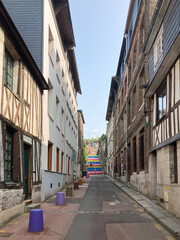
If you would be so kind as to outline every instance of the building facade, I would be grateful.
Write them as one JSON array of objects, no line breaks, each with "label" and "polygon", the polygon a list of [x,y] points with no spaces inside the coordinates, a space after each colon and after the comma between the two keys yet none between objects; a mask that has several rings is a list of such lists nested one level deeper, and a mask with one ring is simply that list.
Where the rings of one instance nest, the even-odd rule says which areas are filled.
[{"label": "building facade", "polygon": [[41,157],[43,133],[42,132],[42,106],[43,90],[48,89],[48,85],[46,82],[23,40],[1,1],[0,2],[0,87],[0,168],[0,226],[11,218],[19,214],[24,212],[24,200],[30,198],[31,198],[33,202],[39,202],[41,199],[41,172],[40,168],[41,164],[40,157]]},{"label": "building facade", "polygon": [[98,151],[99,144],[97,140],[93,140],[91,141],[87,140],[86,142],[85,140],[86,147],[86,151],[87,155],[92,155],[93,156],[97,155],[97,151]]},{"label": "building facade", "polygon": [[149,191],[151,198],[156,199],[167,209],[179,217],[180,215],[180,208],[178,203],[180,199],[180,135],[179,109],[180,97],[180,24],[180,17],[179,13],[180,9],[180,4],[179,0],[167,1],[158,0],[157,8],[152,22],[151,23],[151,28],[148,34],[148,39],[145,48],[145,53],[148,54],[149,69],[149,80],[147,89],[145,95],[146,98],[152,98],[152,144],[149,157]]},{"label": "building facade", "polygon": [[107,135],[103,134],[99,139],[99,145],[98,154],[97,154],[99,157],[99,159],[103,174],[104,173],[106,173],[107,156]]},{"label": "building facade", "polygon": [[84,126],[85,122],[82,110],[78,110],[78,152],[77,169],[77,177],[82,177],[83,165],[83,148],[84,140],[83,142],[84,136]]},{"label": "building facade", "polygon": [[[180,47],[179,43],[180,17],[179,13],[180,7],[180,2],[175,0],[171,1],[158,0],[146,1],[135,1],[131,0],[125,30],[125,34],[122,43],[120,56],[116,75],[115,79],[119,79],[119,84],[114,88],[115,90],[110,89],[110,95],[108,105],[106,118],[109,122],[107,130],[109,140],[113,134],[113,147],[108,140],[108,152],[113,152],[114,174],[119,180],[130,184],[139,191],[156,200],[175,215],[180,216],[180,212],[179,205],[175,204],[179,201],[179,174],[180,170],[179,155],[179,106],[180,66]],[[111,98],[113,92],[116,96]],[[108,130],[110,124],[112,131]]]},{"label": "building facade", "polygon": [[78,126],[77,103],[77,93],[81,93],[80,85],[74,50],[75,42],[68,0],[64,1],[50,0],[43,0],[37,1],[33,0],[27,1],[18,0],[14,1],[4,0],[3,1],[27,45],[49,86],[49,91],[44,94],[43,99],[43,142],[41,158],[42,184],[42,200],[46,199],[62,189],[65,183],[73,180],[76,176],[78,145]]}]

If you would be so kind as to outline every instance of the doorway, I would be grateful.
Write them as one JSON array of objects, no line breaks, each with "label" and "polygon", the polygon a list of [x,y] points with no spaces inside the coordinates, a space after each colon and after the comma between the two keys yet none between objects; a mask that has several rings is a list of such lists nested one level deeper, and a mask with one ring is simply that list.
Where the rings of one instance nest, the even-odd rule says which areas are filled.
[{"label": "doorway", "polygon": [[25,200],[29,198],[31,198],[31,193],[32,189],[31,182],[32,171],[31,164],[31,146],[30,146],[26,144],[24,144],[24,178],[25,176],[24,181],[24,188],[25,196]]},{"label": "doorway", "polygon": [[151,152],[150,160],[150,164],[151,164],[150,168],[151,172],[150,171],[151,183],[151,193],[150,195],[151,199],[156,199],[157,193],[157,156],[156,151],[152,153]]}]

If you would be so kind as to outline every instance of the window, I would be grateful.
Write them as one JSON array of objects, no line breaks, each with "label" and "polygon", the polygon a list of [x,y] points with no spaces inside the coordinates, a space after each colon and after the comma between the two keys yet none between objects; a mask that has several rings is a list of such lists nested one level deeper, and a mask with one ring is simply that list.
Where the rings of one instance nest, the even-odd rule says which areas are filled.
[{"label": "window", "polygon": [[60,128],[60,101],[58,97],[56,95],[56,125],[59,130]]},{"label": "window", "polygon": [[171,183],[178,183],[178,171],[177,156],[177,142],[176,142],[172,144],[171,143],[170,154],[170,179]]},{"label": "window", "polygon": [[48,93],[48,114],[51,119],[54,120],[54,106],[53,102],[54,96],[53,86],[50,80],[48,78],[48,84],[49,88]]},{"label": "window", "polygon": [[166,106],[167,108],[166,100],[167,88],[165,83],[160,89],[157,94],[157,121],[159,121],[166,113]]},{"label": "window", "polygon": [[13,163],[13,132],[9,131],[6,131],[5,144],[5,180],[12,180]]},{"label": "window", "polygon": [[162,26],[159,32],[155,42],[154,45],[154,70],[155,70],[161,58],[163,51],[163,26]]},{"label": "window", "polygon": [[139,166],[140,170],[144,170],[144,128],[142,128],[139,134]]},{"label": "window", "polygon": [[57,147],[57,151],[56,160],[57,160],[56,167],[56,171],[59,172],[59,149]]},{"label": "window", "polygon": [[140,108],[144,101],[145,88],[140,87],[143,85],[145,85],[145,71],[144,66],[140,74],[139,79],[139,108]]},{"label": "window", "polygon": [[133,165],[133,171],[136,172],[137,170],[137,165],[136,152],[136,137],[134,137],[133,140],[133,162],[134,160]]},{"label": "window", "polygon": [[53,144],[49,143],[48,146],[48,170],[52,170],[52,154]]},{"label": "window", "polygon": [[132,114],[132,121],[135,116],[136,112],[136,85],[133,90],[132,99],[133,104],[131,106],[132,108],[132,112],[131,110]]},{"label": "window", "polygon": [[64,158],[63,160],[64,156],[64,152],[62,152],[61,155],[61,173],[63,173],[63,164]]},{"label": "window", "polygon": [[13,71],[14,61],[12,57],[8,51],[9,50],[5,49],[4,60],[4,83],[7,88],[9,88],[9,90],[13,91]]},{"label": "window", "polygon": [[19,136],[19,132],[5,124],[3,124],[3,137],[4,155],[4,163],[5,177],[5,181],[12,181],[16,182],[20,181],[20,151]]},{"label": "window", "polygon": [[51,29],[50,28],[49,26],[49,31],[48,44],[48,48],[49,58],[53,68],[54,66],[55,55],[56,53],[55,54],[54,44],[54,40]]}]

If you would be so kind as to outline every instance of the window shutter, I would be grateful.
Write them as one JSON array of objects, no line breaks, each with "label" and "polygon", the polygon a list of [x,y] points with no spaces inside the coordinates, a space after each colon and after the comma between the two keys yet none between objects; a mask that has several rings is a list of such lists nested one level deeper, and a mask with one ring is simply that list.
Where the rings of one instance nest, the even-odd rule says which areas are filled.
[{"label": "window shutter", "polygon": [[13,181],[17,182],[20,181],[20,148],[19,133],[17,130],[15,133],[14,131],[13,140],[13,167]]}]

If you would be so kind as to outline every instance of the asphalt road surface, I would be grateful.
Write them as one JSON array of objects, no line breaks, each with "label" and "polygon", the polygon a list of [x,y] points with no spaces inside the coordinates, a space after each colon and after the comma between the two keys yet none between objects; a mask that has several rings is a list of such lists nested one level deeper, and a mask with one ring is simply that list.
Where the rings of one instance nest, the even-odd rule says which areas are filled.
[{"label": "asphalt road surface", "polygon": [[[130,198],[119,188],[110,180],[105,176],[92,176],[86,194],[84,198],[80,200],[80,207],[72,225],[66,237],[66,240],[134,240],[171,240],[176,239],[152,218],[139,206]],[[78,199],[74,199],[73,201],[78,201]]]}]

